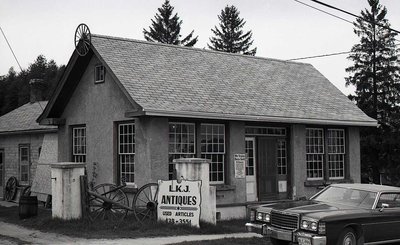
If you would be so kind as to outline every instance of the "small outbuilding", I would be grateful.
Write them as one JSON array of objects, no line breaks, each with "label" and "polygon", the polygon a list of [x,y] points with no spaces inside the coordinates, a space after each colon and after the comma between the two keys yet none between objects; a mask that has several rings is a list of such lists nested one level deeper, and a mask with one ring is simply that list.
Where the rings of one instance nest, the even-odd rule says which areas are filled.
[{"label": "small outbuilding", "polygon": [[366,115],[310,64],[234,54],[92,34],[90,47],[86,55],[81,56],[74,50],[64,74],[47,106],[37,121],[42,125],[58,126],[58,161],[86,162],[89,179],[96,184],[107,182],[120,184],[123,179],[129,184],[140,187],[149,182],[173,178],[174,171],[173,159],[191,157],[210,159],[210,183],[217,188],[217,217],[223,219],[246,216],[246,205],[255,203],[298,198],[311,195],[327,184],[342,182],[360,182],[360,146],[359,127],[377,126],[377,122]]},{"label": "small outbuilding", "polygon": [[45,146],[57,145],[57,126],[47,126],[39,125],[36,120],[46,106],[48,101],[36,101],[34,100],[0,117],[0,197],[3,197],[3,192],[7,180],[11,177],[16,177],[19,185],[32,185],[37,166],[40,156],[42,156],[42,162],[47,155],[52,154],[51,159],[57,159],[56,152],[48,152],[48,154],[42,154],[42,150],[48,148]]}]

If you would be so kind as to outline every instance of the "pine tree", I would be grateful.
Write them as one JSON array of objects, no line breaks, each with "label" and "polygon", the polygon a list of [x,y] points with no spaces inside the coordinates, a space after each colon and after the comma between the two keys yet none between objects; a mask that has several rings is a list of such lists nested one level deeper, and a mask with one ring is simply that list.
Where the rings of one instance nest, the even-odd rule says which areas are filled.
[{"label": "pine tree", "polygon": [[374,180],[376,183],[380,183],[380,173],[386,172],[391,174],[387,174],[390,184],[400,185],[400,79],[400,68],[398,50],[395,43],[395,38],[397,34],[389,29],[390,25],[388,20],[386,19],[387,9],[379,3],[379,0],[368,0],[370,10],[366,9],[361,12],[361,18],[357,18],[354,24],[354,32],[360,38],[360,42],[352,47],[352,52],[348,58],[355,63],[345,70],[351,74],[346,79],[346,85],[355,85],[355,95],[350,96],[365,113],[371,117],[377,119],[379,126],[378,128],[364,128],[360,130],[361,138],[361,162],[363,173],[373,170]]},{"label": "pine tree", "polygon": [[351,55],[347,58],[354,62],[354,65],[346,69],[351,75],[346,78],[346,85],[354,85],[356,89],[355,94],[352,98],[356,101],[358,106],[368,115],[380,121],[382,123],[388,123],[393,113],[400,102],[399,66],[398,51],[396,47],[395,40],[396,33],[389,30],[390,25],[386,18],[387,9],[380,4],[378,0],[367,0],[372,10],[361,11],[361,18],[356,19],[354,32],[360,37],[360,43],[353,46]]},{"label": "pine tree", "polygon": [[159,13],[156,13],[154,21],[152,18],[152,24],[149,28],[149,31],[143,28],[144,37],[147,41],[165,43],[169,44],[180,45],[190,47],[194,46],[198,40],[198,36],[192,38],[194,30],[188,35],[185,38],[181,39],[181,33],[180,35],[181,27],[183,21],[178,17],[177,13],[173,14],[174,7],[170,6],[169,0],[165,0],[161,8],[158,8]]},{"label": "pine tree", "polygon": [[227,6],[222,10],[220,15],[218,15],[219,22],[219,29],[216,25],[213,30],[211,29],[215,36],[210,38],[210,44],[208,44],[208,47],[213,50],[226,52],[233,53],[239,53],[247,55],[255,55],[257,48],[251,49],[249,47],[253,44],[252,35],[252,31],[249,31],[244,34],[242,29],[246,22],[245,23],[244,19],[239,17],[240,13],[236,7],[232,5],[233,6]]},{"label": "pine tree", "polygon": [[46,99],[50,98],[56,85],[63,73],[65,66],[58,67],[56,63],[51,59],[48,63],[46,58],[40,54],[34,62],[35,63],[30,64],[29,68],[18,73],[11,67],[7,75],[3,76],[0,76],[0,116],[28,102],[30,98],[30,88],[29,81],[32,79],[43,79],[44,85],[42,88],[42,92]]}]

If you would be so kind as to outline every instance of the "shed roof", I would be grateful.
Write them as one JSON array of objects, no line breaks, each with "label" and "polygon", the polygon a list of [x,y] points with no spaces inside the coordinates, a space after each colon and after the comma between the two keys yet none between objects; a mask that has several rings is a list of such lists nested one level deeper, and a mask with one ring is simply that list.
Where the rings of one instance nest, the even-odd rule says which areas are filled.
[{"label": "shed roof", "polygon": [[47,101],[39,101],[41,102],[28,103],[0,117],[0,134],[8,134],[28,132],[55,131],[58,127],[50,126],[44,126],[40,125],[36,122],[36,118],[40,115],[47,104]]},{"label": "shed roof", "polygon": [[[218,119],[296,123],[371,126],[376,126],[376,121],[365,114],[339,90],[311,65],[309,64],[220,52],[114,37],[98,35],[92,35],[92,45],[88,55],[81,57],[74,53],[67,68],[73,76],[82,72],[71,72],[86,64],[92,55],[96,55],[103,63],[132,103],[134,112],[127,115],[136,116],[145,115]],[[69,96],[65,94],[65,88],[75,88],[77,79],[68,79],[68,71],[57,89],[56,97],[50,100],[49,106],[38,120],[59,116]],[[68,81],[73,86],[68,86]]]}]

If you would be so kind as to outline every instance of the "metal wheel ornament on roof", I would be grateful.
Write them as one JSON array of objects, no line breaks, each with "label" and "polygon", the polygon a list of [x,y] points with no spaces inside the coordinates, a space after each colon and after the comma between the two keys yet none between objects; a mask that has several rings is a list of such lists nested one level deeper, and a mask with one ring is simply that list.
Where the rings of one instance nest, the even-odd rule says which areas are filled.
[{"label": "metal wheel ornament on roof", "polygon": [[78,25],[78,26],[75,32],[75,48],[77,52],[80,56],[84,56],[89,52],[91,44],[91,34],[89,29],[87,25],[82,23],[83,24]]}]

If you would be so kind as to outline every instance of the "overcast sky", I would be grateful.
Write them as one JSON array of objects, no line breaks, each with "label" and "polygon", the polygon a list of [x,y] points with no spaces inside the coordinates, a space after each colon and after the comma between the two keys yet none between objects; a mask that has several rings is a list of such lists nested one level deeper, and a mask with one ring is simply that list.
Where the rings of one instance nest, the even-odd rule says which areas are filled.
[{"label": "overcast sky", "polygon": [[[143,28],[148,29],[152,19],[164,0],[94,0],[90,1],[80,0],[59,1],[55,0],[0,0],[0,25],[7,37],[23,69],[28,68],[29,64],[33,62],[39,54],[43,54],[48,60],[54,59],[58,65],[67,64],[74,48],[74,35],[76,27],[81,23],[87,23],[92,33],[143,40]],[[257,56],[287,60],[294,58],[348,51],[359,40],[353,32],[353,25],[305,6],[293,0],[171,0],[171,4],[183,22],[181,34],[186,36],[192,29],[199,36],[199,40],[195,47],[200,48],[206,47],[212,33],[211,28],[218,24],[217,16],[226,5],[234,5],[240,10],[240,16],[246,20],[245,30],[253,30],[254,47],[257,47]],[[311,63],[316,68],[347,96],[354,88],[345,88],[345,69],[352,63],[346,59],[347,55],[303,60],[300,62]],[[16,71],[20,71],[4,38],[0,34],[0,75],[5,75],[12,65]],[[322,1],[356,14],[368,7],[367,0],[322,0]],[[388,8],[388,17],[393,29],[400,30],[400,0],[380,0],[381,4]],[[308,0],[299,0],[349,20],[354,21],[352,17],[316,4]]]}]

